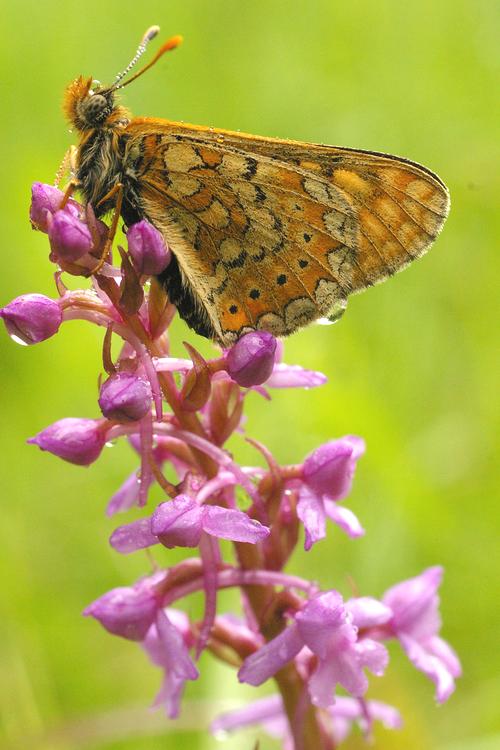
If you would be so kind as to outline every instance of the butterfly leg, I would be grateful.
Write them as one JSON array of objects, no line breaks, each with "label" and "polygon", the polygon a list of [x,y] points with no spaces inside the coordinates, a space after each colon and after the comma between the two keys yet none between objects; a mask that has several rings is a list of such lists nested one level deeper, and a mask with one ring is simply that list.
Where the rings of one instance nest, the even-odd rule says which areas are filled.
[{"label": "butterfly leg", "polygon": [[64,192],[64,195],[60,205],[59,210],[64,209],[74,192],[80,187],[80,183],[76,180],[72,179],[68,184]]},{"label": "butterfly leg", "polygon": [[90,275],[94,275],[99,272],[103,265],[110,250],[117,230],[118,224],[120,218],[123,199],[123,186],[121,183],[117,183],[99,202],[97,207],[116,195],[116,200],[114,214],[110,226],[107,241],[106,239],[101,256],[96,266],[91,270]]},{"label": "butterfly leg", "polygon": [[64,155],[62,162],[56,173],[54,181],[54,186],[59,188],[59,184],[66,173],[68,172],[72,183],[75,181],[76,167],[76,161],[78,150],[73,144],[67,150]]}]

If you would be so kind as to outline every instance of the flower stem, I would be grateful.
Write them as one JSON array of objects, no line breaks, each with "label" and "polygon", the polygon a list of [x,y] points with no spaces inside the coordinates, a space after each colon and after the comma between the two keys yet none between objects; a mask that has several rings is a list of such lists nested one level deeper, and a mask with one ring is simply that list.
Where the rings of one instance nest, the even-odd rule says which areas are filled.
[{"label": "flower stem", "polygon": [[[281,694],[294,744],[294,750],[308,750],[312,748],[319,750],[330,750],[324,742],[316,712],[309,699],[306,686],[293,663],[290,663],[277,672],[274,678]],[[249,603],[260,626],[260,630],[268,642],[276,637],[286,626],[285,615],[291,604],[285,592],[277,594],[272,586],[261,587],[253,585],[246,589]],[[252,545],[235,543],[236,553],[241,566],[248,571],[252,570],[267,573],[267,571],[258,571],[262,567],[261,554],[257,548]]]}]

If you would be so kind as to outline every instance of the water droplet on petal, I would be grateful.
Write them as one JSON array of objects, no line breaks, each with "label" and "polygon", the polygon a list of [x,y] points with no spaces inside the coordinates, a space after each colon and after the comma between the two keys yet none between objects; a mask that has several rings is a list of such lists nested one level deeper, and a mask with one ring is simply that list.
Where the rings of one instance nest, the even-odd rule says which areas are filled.
[{"label": "water droplet on petal", "polygon": [[29,344],[25,341],[19,337],[14,334],[10,334],[10,337],[12,341],[22,346],[28,346]]},{"label": "water droplet on petal", "polygon": [[218,740],[222,741],[228,739],[229,735],[229,733],[225,730],[220,729],[220,730],[215,731],[213,736],[214,736],[216,740]]}]

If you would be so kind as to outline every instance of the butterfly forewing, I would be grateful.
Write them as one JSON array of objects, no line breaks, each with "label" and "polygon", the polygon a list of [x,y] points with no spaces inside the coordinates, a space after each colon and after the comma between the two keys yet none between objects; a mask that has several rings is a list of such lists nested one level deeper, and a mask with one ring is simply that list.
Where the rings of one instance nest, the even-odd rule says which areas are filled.
[{"label": "butterfly forewing", "polygon": [[219,340],[227,345],[252,328],[264,329],[283,336],[345,304],[346,296],[382,280],[421,255],[436,237],[448,213],[449,199],[445,185],[434,174],[413,162],[382,154],[252,136],[158,120],[134,119],[126,130],[135,154],[134,173],[143,212],[163,233],[176,256],[183,277],[197,303],[206,313]]}]

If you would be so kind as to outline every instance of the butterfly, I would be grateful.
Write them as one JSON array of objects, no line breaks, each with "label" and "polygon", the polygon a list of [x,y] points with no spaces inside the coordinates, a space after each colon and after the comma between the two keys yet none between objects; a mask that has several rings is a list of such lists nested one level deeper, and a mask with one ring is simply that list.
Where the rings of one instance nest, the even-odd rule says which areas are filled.
[{"label": "butterfly", "polygon": [[175,36],[164,44],[150,63],[122,83],[159,29],[153,26],[145,34],[133,60],[108,88],[81,76],[67,87],[63,104],[67,118],[80,135],[74,162],[75,185],[100,216],[115,207],[115,228],[120,214],[128,226],[145,218],[159,230],[173,253],[173,260],[158,279],[186,323],[198,333],[228,347],[250,330],[264,330],[283,337],[321,317],[337,318],[345,308],[348,296],[386,279],[422,255],[439,234],[449,210],[449,192],[441,179],[427,168],[403,158],[370,151],[257,136],[155,118],[133,117],[115,98],[115,93],[149,69],[167,51],[175,48],[182,39]]}]

